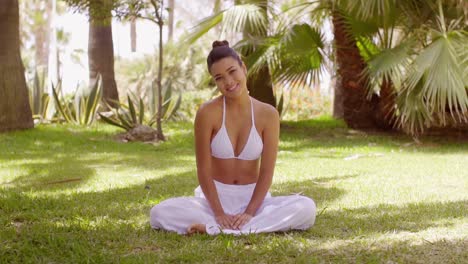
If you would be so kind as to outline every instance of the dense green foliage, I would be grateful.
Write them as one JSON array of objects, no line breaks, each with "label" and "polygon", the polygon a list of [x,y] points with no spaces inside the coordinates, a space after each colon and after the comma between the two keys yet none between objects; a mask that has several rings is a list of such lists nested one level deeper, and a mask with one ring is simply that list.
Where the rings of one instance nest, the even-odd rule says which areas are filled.
[{"label": "dense green foliage", "polygon": [[[233,33],[242,33],[247,28],[253,32],[264,32],[268,27],[268,34],[246,34],[235,46],[242,54],[250,50],[249,56],[245,59],[251,75],[258,75],[264,64],[268,65],[276,86],[288,89],[292,86],[307,87],[319,82],[325,71],[338,79],[346,79],[351,73],[347,72],[341,73],[337,70],[337,59],[349,52],[338,53],[336,38],[334,42],[330,42],[325,39],[324,22],[332,20],[338,14],[343,17],[346,29],[345,36],[359,47],[365,66],[360,77],[362,84],[353,83],[354,86],[367,89],[376,109],[375,123],[386,122],[385,130],[393,126],[409,134],[416,135],[423,133],[427,128],[457,124],[466,124],[468,120],[468,56],[467,11],[463,1],[451,0],[446,1],[436,0],[421,1],[417,0],[376,0],[354,1],[343,0],[295,1],[267,1],[267,7],[254,0],[246,0],[241,3],[201,20],[188,39],[194,41],[219,25],[221,29],[221,38]],[[360,102],[344,107],[351,112],[359,110],[365,100],[363,95]],[[346,62],[352,69],[360,62],[347,58]],[[344,118],[349,127],[355,127],[356,120]]]},{"label": "dense green foliage", "polygon": [[468,176],[468,142],[454,138],[422,137],[417,144],[408,137],[391,134],[367,134],[347,129],[344,124],[325,117],[314,120],[282,123],[281,141],[272,193],[278,195],[302,192],[316,200],[318,207],[317,225],[307,231],[236,237],[228,236],[200,236],[186,237],[150,229],[148,219],[150,207],[166,198],[192,194],[196,184],[192,123],[168,123],[166,133],[169,140],[155,144],[125,144],[112,140],[117,128],[99,123],[86,127],[71,125],[40,125],[36,129],[0,135],[0,238],[0,263],[82,263],[86,262],[109,263],[176,263],[187,262],[210,263],[315,263],[322,262],[345,263],[355,262],[366,263],[457,263],[468,258],[466,250],[468,233],[466,228],[468,199],[466,191]]}]

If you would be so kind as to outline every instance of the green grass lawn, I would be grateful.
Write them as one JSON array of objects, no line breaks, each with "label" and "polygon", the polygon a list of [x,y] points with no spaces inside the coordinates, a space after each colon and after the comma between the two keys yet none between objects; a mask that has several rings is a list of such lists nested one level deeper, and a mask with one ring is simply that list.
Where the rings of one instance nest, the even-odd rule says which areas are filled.
[{"label": "green grass lawn", "polygon": [[197,184],[194,155],[192,125],[188,123],[167,123],[165,132],[170,140],[161,144],[121,143],[114,140],[117,129],[99,123],[90,129],[73,126],[42,125],[32,130],[0,134],[0,263],[172,263],[189,262],[214,263],[468,263],[468,141],[454,138],[422,138],[418,145],[408,137],[394,134],[366,134],[346,129],[342,123],[325,118],[315,120],[283,123],[277,166],[271,191],[274,196],[301,192],[317,201],[318,213],[315,226],[308,231],[254,235],[238,237],[223,235],[213,237],[202,235],[189,237],[153,230],[149,226],[149,211],[152,206],[169,197],[191,195]]}]

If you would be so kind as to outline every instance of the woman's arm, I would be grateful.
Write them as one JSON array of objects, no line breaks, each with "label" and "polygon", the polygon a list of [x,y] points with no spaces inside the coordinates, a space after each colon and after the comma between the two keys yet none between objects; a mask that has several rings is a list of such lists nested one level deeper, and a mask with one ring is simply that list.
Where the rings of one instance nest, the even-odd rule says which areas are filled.
[{"label": "woman's arm", "polygon": [[197,168],[197,173],[199,184],[215,215],[216,216],[223,215],[224,211],[221,204],[211,174],[211,153],[210,146],[212,127],[210,120],[210,116],[206,105],[202,105],[197,112],[195,120],[195,126],[194,130],[195,134],[195,148]]},{"label": "woman's arm", "polygon": [[244,213],[253,216],[261,205],[272,183],[272,179],[277,156],[279,136],[279,115],[276,109],[269,106],[264,120],[268,120],[263,131],[263,151],[262,153],[259,177],[250,202]]},{"label": "woman's arm", "polygon": [[212,126],[210,122],[211,117],[210,112],[206,110],[206,105],[202,105],[198,111],[195,120],[195,146],[197,169],[197,174],[200,186],[214,213],[216,222],[223,228],[232,228],[233,222],[234,221],[233,216],[226,215],[220,202],[216,187],[211,174],[211,151],[210,147],[211,139]]}]

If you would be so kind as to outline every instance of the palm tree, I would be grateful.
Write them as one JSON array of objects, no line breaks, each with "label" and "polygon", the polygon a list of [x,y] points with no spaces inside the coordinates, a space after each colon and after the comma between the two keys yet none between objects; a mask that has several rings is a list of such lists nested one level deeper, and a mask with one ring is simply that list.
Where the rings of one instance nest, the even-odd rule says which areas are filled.
[{"label": "palm tree", "polygon": [[[305,83],[309,80],[318,81],[321,73],[326,67],[331,58],[335,60],[337,71],[335,99],[336,108],[342,108],[344,119],[349,127],[363,129],[373,129],[377,127],[374,117],[376,97],[371,101],[367,101],[366,77],[361,74],[366,69],[366,64],[358,47],[357,41],[350,31],[350,19],[346,12],[335,0],[323,0],[303,3],[290,9],[291,17],[286,16],[281,18],[280,26],[276,37],[279,41],[268,40],[264,49],[264,53],[257,56],[258,60],[269,60],[271,68],[277,69],[274,78],[278,75],[284,81]],[[322,34],[319,28],[326,17],[330,17],[334,27],[334,44],[331,55],[326,53],[327,48]],[[301,20],[303,14],[312,17],[312,21],[301,24],[293,21]],[[319,27],[311,27],[315,24]],[[278,47],[272,49],[273,45]]]},{"label": "palm tree", "polygon": [[[434,126],[445,125],[450,122],[463,123],[468,122],[468,98],[467,94],[468,82],[468,57],[466,25],[467,17],[463,9],[463,3],[455,0],[444,1],[438,0],[422,1],[414,0],[406,1],[374,0],[370,1],[349,1],[345,7],[351,15],[374,28],[365,34],[356,34],[359,43],[362,48],[361,52],[366,58],[367,66],[363,74],[369,78],[369,85],[370,91],[379,93],[381,105],[377,113],[386,116],[393,115],[395,125],[412,134],[419,134],[429,127]],[[389,105],[386,99],[394,105]]]},{"label": "palm tree", "polygon": [[[267,64],[265,62],[255,74],[249,74],[247,82],[247,86],[252,97],[276,107],[276,100],[273,91],[273,84],[271,78],[270,70]],[[245,4],[254,4],[261,8],[262,12],[259,13],[263,15],[264,26],[263,24],[262,27],[257,27],[248,21],[245,26],[243,32],[244,39],[248,38],[257,37],[263,38],[267,37],[269,26],[269,21],[267,17],[268,9],[268,0],[236,0],[236,5]],[[249,49],[243,49],[243,56],[247,58],[252,55],[257,47],[254,45],[250,45]]]},{"label": "palm tree", "polygon": [[111,12],[113,8],[113,2],[110,0],[99,0],[89,5],[89,15],[90,19],[89,26],[88,55],[90,87],[93,87],[99,75],[101,74],[103,91],[102,100],[109,105],[116,106],[114,102],[119,100],[119,96],[115,79],[114,62],[114,55],[112,33],[112,16]]},{"label": "palm tree", "polygon": [[[272,35],[258,39],[246,39],[242,41],[248,49],[250,42],[256,43],[257,49],[250,62],[254,71],[264,62],[268,62],[274,81],[282,80],[295,83],[298,79],[304,81],[320,72],[322,64],[326,61],[323,56],[323,42],[320,38],[320,30],[314,30],[309,24],[319,24],[324,15],[333,18],[335,38],[335,48],[333,56],[337,62],[339,78],[343,79],[345,118],[348,126],[358,128],[372,128],[376,126],[387,129],[395,125],[409,133],[416,134],[433,125],[443,124],[449,120],[453,122],[466,122],[468,118],[467,79],[467,35],[466,30],[467,12],[463,2],[456,0],[443,1],[437,0],[428,1],[410,0],[365,0],[356,1],[322,0],[303,3],[297,7],[300,11],[290,20],[285,19]],[[202,22],[206,29],[216,21],[222,21],[224,17],[214,16]],[[301,13],[313,18],[308,24],[301,24],[296,22]],[[231,27],[238,28],[244,14],[240,12],[236,18],[231,20]]]},{"label": "palm tree", "polygon": [[25,79],[23,66],[20,53],[19,26],[19,9],[18,0],[4,0],[0,6],[0,33],[0,79],[2,80],[0,83],[0,132],[12,130],[32,128],[34,126],[28,96],[28,92]]},{"label": "palm tree", "polygon": [[33,14],[32,19],[34,19],[34,23],[32,25],[32,30],[34,35],[35,41],[35,56],[36,66],[41,66],[45,68],[45,72],[47,72],[49,49],[50,30],[51,24],[52,4],[51,0],[45,1],[45,6],[41,5],[43,1],[33,1]]},{"label": "palm tree", "polygon": [[343,100],[343,117],[347,125],[352,128],[361,129],[371,129],[376,127],[373,116],[374,112],[374,108],[371,102],[366,99],[367,90],[366,87],[368,81],[366,77],[361,74],[366,68],[366,63],[361,55],[356,41],[353,36],[349,31],[348,23],[343,13],[336,8],[333,12],[332,17],[334,32],[335,50],[337,74],[340,77],[336,89],[342,92]]},{"label": "palm tree", "polygon": [[101,75],[102,83],[102,99],[105,104],[104,107],[108,105],[118,107],[114,102],[119,100],[119,96],[115,79],[114,62],[114,55],[112,33],[112,11],[116,9],[120,5],[124,5],[127,1],[101,0],[63,0],[70,6],[81,12],[88,12],[89,16],[88,60],[89,68],[89,81],[90,87],[93,87],[97,80],[99,75]]}]

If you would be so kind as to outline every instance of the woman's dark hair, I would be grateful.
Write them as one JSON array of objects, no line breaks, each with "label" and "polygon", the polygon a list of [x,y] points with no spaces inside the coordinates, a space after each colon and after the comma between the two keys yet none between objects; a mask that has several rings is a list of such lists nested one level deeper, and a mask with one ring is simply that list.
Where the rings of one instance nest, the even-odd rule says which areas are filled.
[{"label": "woman's dark hair", "polygon": [[235,50],[230,47],[229,48],[229,43],[226,39],[222,41],[214,41],[212,44],[212,49],[207,58],[208,71],[211,72],[211,68],[212,64],[222,59],[227,57],[231,57],[235,59],[239,62],[239,65],[242,65],[242,61],[241,59]]}]

